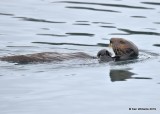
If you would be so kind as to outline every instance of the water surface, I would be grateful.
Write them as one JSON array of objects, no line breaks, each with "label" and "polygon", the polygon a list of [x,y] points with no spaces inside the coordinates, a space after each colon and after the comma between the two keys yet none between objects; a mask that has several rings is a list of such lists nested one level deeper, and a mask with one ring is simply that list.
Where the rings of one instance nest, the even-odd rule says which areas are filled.
[{"label": "water surface", "polygon": [[[160,2],[156,0],[133,0],[135,1],[127,0],[73,0],[69,1],[53,0],[1,0],[0,3],[0,56],[26,54],[42,52],[60,52],[64,53],[79,52],[84,52],[89,54],[95,56],[100,49],[108,49],[109,39],[112,37],[122,37],[132,41],[139,47],[140,51],[139,59],[131,61],[113,62],[100,64],[97,60],[88,60],[84,61],[78,60],[68,61],[57,63],[29,64],[25,65],[18,65],[14,63],[0,62],[0,113],[3,114],[59,114],[103,114],[128,113],[126,114],[142,113],[159,114],[160,110],[160,91],[160,73],[159,69],[160,65],[159,49],[160,41]],[[130,111],[129,108],[156,108],[156,110],[144,111]]]}]

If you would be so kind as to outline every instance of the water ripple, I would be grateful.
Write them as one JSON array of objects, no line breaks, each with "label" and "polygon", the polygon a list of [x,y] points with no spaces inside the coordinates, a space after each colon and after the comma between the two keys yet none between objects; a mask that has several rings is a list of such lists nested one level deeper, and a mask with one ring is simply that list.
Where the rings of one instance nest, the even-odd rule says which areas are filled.
[{"label": "water ripple", "polygon": [[152,28],[143,28],[146,29],[152,30],[156,30],[158,29]]},{"label": "water ripple", "polygon": [[94,35],[95,34],[87,33],[66,33],[67,35],[78,36],[86,36],[93,37]]},{"label": "water ripple", "polygon": [[77,22],[90,22],[88,21],[74,21]]},{"label": "water ripple", "polygon": [[139,50],[139,57],[137,59],[133,59],[124,61],[117,61],[112,63],[111,65],[116,66],[114,65],[120,66],[121,65],[134,64],[140,62],[142,62],[150,60],[154,58],[156,58],[160,56],[160,54],[158,53],[151,52],[147,50]]},{"label": "water ripple", "polygon": [[5,47],[17,48],[37,48],[39,47],[33,46],[7,46]]},{"label": "water ripple", "polygon": [[56,45],[69,45],[82,46],[95,46],[104,47],[108,47],[109,45],[110,44],[98,43],[95,45],[88,44],[84,44],[70,43],[60,43],[46,42],[31,42],[34,43],[43,44]]},{"label": "water ripple", "polygon": [[130,17],[137,18],[146,18],[148,17],[142,16],[132,16]]},{"label": "water ripple", "polygon": [[118,4],[114,4],[100,3],[86,2],[82,2],[68,1],[58,1],[56,2],[51,2],[54,3],[63,3],[76,4],[81,4],[94,5],[107,6],[115,7],[126,8],[140,9],[155,9],[153,8],[143,7],[139,6],[135,6],[131,5],[133,6],[128,5]]},{"label": "water ripple", "polygon": [[108,12],[121,13],[118,11],[112,10],[100,9],[87,7],[83,7],[71,6],[66,6],[66,8],[77,9],[89,10],[94,11],[101,11]]},{"label": "water ripple", "polygon": [[50,36],[63,37],[67,37],[67,35],[63,35],[53,34],[36,34],[39,35],[46,36]]},{"label": "water ripple", "polygon": [[158,2],[140,2],[144,4],[155,5],[160,5],[160,3]]},{"label": "water ripple", "polygon": [[125,33],[127,34],[123,33],[113,33],[110,35],[123,35],[121,34],[126,35],[131,35],[135,34],[144,35],[155,35],[160,36],[160,33],[156,32],[144,31],[132,31],[134,30],[124,29],[118,28],[119,31],[127,32]]},{"label": "water ripple", "polygon": [[153,44],[153,46],[160,47],[160,44]]},{"label": "water ripple", "polygon": [[93,22],[91,23],[98,24],[112,24],[114,23],[102,22]]},{"label": "water ripple", "polygon": [[63,37],[67,37],[68,35],[73,36],[86,36],[93,37],[94,35],[95,34],[87,33],[66,33],[66,35],[52,34],[37,34],[37,35],[50,36]]},{"label": "water ripple", "polygon": [[0,13],[0,15],[10,16],[14,16],[14,14],[4,13]]},{"label": "water ripple", "polygon": [[101,26],[99,27],[108,28],[117,28],[114,26]]},{"label": "water ripple", "polygon": [[160,22],[152,22],[155,24],[160,24]]},{"label": "water ripple", "polygon": [[86,26],[91,24],[83,23],[73,23],[73,25],[86,25]]},{"label": "water ripple", "polygon": [[26,17],[13,17],[15,18],[19,18],[25,21],[39,22],[52,23],[65,23],[67,22],[62,22],[54,21],[50,21],[43,19],[38,19]]}]

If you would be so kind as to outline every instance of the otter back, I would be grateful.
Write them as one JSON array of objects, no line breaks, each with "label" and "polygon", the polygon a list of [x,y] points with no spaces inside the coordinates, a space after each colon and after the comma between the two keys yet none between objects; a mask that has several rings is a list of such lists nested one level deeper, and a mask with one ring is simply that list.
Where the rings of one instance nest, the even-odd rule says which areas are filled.
[{"label": "otter back", "polygon": [[31,63],[40,62],[40,63],[44,62],[48,62],[55,61],[55,62],[67,60],[76,59],[92,59],[97,57],[94,57],[82,52],[72,53],[65,53],[49,52],[44,52],[42,53],[31,54],[21,55],[9,56],[5,56],[0,58],[1,61],[5,61],[10,62],[24,64]]}]

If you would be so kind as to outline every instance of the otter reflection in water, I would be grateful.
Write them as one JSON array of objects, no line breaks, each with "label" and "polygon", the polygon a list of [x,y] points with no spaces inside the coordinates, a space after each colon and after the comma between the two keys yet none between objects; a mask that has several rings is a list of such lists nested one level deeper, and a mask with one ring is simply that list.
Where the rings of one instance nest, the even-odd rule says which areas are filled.
[{"label": "otter reflection in water", "polygon": [[119,81],[126,81],[126,79],[151,79],[153,78],[145,77],[132,77],[133,75],[137,75],[135,73],[131,72],[128,70],[115,69],[111,69],[110,71],[110,75],[109,73],[112,82]]},{"label": "otter reflection in water", "polygon": [[110,44],[113,49],[115,56],[113,57],[111,57],[111,53],[108,50],[104,49],[99,51],[97,55],[97,57],[92,56],[87,54],[83,52],[70,53],[66,53],[50,52],[37,53],[33,54],[22,55],[8,56],[0,57],[0,60],[3,61],[13,62],[23,64],[39,62],[47,62],[56,61],[54,62],[61,61],[75,59],[96,59],[98,57],[100,62],[104,62],[115,61],[125,60],[132,59],[137,57],[139,52],[137,46],[131,42],[122,38],[111,38],[110,40]]}]

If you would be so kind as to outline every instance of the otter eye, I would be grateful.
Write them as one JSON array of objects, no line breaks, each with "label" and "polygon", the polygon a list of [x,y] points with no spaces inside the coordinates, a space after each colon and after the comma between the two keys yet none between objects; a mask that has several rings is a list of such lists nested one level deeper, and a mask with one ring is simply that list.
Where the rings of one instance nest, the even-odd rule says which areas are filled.
[{"label": "otter eye", "polygon": [[110,41],[110,44],[112,44],[112,41]]},{"label": "otter eye", "polygon": [[127,49],[126,52],[129,53],[134,50],[131,49]]},{"label": "otter eye", "polygon": [[120,41],[121,44],[125,44],[125,42],[124,41]]}]

